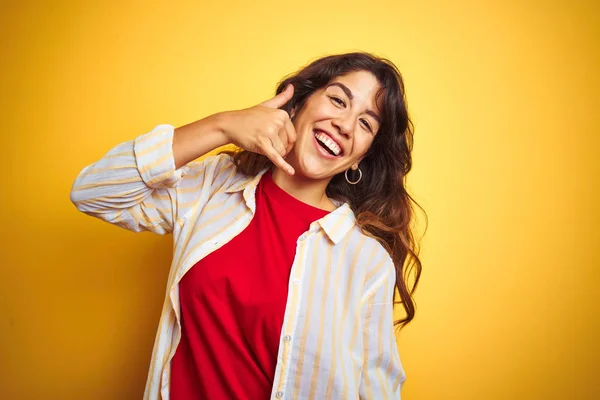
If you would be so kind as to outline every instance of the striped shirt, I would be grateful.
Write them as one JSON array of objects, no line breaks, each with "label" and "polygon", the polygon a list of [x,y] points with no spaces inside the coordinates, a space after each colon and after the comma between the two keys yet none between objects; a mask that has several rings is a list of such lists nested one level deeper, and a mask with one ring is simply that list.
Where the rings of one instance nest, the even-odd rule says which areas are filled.
[{"label": "striped shirt", "polygon": [[[349,205],[336,202],[337,209],[311,224],[309,229],[299,237],[291,272],[271,399],[399,399],[405,376],[397,348],[393,325],[393,294],[395,282],[395,269],[389,254],[376,240],[361,233]],[[172,148],[174,126],[159,125],[151,131],[115,147],[99,160],[83,169],[76,179],[71,192],[71,200],[80,211],[134,232],[149,231],[162,235],[172,233],[174,241],[173,259],[167,282],[167,291],[153,350],[144,399],[169,399],[170,363],[181,337],[180,320],[179,283],[183,275],[196,263],[243,231],[252,219],[255,211],[255,190],[264,170],[253,178],[240,173],[228,155],[204,157],[175,170]]]}]

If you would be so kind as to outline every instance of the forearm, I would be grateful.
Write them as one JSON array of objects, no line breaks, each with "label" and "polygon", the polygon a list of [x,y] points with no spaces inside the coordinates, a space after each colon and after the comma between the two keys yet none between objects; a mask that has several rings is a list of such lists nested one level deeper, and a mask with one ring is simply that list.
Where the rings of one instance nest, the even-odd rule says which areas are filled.
[{"label": "forearm", "polygon": [[173,139],[172,145],[175,167],[177,169],[198,158],[220,147],[230,143],[223,128],[224,119],[228,118],[228,113],[218,113],[175,129]]}]

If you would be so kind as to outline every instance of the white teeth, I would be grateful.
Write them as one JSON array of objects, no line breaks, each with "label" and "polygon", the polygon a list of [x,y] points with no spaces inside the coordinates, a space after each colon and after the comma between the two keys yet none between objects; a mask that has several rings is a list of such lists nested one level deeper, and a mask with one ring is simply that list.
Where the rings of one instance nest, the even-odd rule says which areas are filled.
[{"label": "white teeth", "polygon": [[317,132],[316,131],[315,136],[320,142],[324,144],[333,152],[335,156],[337,156],[341,153],[341,149],[339,145],[335,142],[327,135],[321,132]]}]

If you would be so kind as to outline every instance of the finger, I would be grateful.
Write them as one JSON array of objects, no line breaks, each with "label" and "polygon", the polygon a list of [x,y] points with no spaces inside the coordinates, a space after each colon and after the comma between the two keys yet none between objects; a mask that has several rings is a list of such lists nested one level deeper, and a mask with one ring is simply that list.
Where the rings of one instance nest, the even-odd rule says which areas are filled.
[{"label": "finger", "polygon": [[261,142],[262,153],[270,159],[274,163],[276,167],[284,171],[290,175],[292,175],[296,172],[294,170],[283,158],[272,145],[270,141],[265,140]]},{"label": "finger", "polygon": [[292,84],[288,84],[288,85],[283,91],[272,98],[260,104],[270,108],[279,108],[286,104],[293,96],[294,88]]},{"label": "finger", "polygon": [[[288,142],[288,136],[286,126],[282,127],[278,133],[278,142],[280,142],[284,153],[280,153],[284,158],[286,154],[287,154],[289,145]],[[276,147],[275,145],[276,149],[278,149],[277,145]]]},{"label": "finger", "polygon": [[296,133],[295,128],[291,120],[287,119],[285,123],[285,131],[287,135],[287,142],[286,155],[292,149],[295,143],[297,137]]},{"label": "finger", "polygon": [[281,141],[279,137],[270,140],[272,147],[283,157],[285,156],[286,152],[286,145]]}]

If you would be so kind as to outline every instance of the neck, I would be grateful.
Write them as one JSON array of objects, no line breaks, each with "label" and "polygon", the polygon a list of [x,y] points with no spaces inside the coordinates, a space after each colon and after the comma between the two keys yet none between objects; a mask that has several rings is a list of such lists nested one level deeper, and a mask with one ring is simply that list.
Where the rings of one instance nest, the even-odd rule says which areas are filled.
[{"label": "neck", "polygon": [[325,192],[330,179],[322,180],[316,180],[310,179],[296,175],[291,176],[278,168],[274,167],[272,170],[272,177],[277,186],[298,200],[317,208],[323,209],[329,211],[333,211],[336,207],[328,197]]}]

